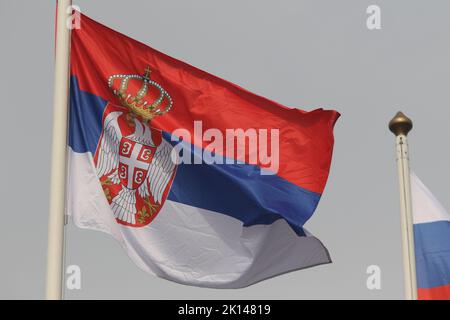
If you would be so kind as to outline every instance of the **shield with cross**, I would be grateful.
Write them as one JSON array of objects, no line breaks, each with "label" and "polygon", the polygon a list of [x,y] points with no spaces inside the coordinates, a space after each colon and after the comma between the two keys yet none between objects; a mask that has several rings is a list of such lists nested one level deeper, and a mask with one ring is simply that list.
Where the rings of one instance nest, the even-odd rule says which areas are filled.
[{"label": "shield with cross", "polygon": [[156,151],[156,147],[142,144],[128,137],[122,137],[119,149],[119,159],[118,174],[122,185],[127,188],[133,190],[137,189],[145,181],[150,164]]}]

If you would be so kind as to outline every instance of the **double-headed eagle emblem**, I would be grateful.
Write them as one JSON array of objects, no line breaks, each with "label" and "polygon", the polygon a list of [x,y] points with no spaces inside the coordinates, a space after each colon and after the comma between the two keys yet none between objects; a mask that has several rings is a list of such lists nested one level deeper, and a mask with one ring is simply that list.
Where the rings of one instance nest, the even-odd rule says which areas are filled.
[{"label": "double-headed eagle emblem", "polygon": [[130,226],[143,226],[151,222],[161,208],[167,196],[176,171],[176,166],[171,158],[172,146],[162,137],[162,133],[149,125],[151,120],[166,113],[172,108],[173,102],[170,96],[161,85],[150,79],[150,68],[147,67],[144,75],[112,75],[108,80],[108,86],[118,98],[121,106],[109,103],[104,112],[103,130],[94,159],[97,173],[111,208],[118,222]]}]

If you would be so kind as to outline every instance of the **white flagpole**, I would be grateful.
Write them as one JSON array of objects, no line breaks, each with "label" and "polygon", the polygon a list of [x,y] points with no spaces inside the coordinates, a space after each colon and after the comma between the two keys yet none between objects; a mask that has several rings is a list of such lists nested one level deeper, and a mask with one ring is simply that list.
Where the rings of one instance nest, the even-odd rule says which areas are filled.
[{"label": "white flagpole", "polygon": [[412,121],[401,112],[398,112],[394,118],[389,122],[389,129],[396,135],[396,158],[398,170],[400,193],[401,219],[403,260],[404,270],[405,300],[417,300],[417,287],[414,244],[413,221],[410,180],[409,159],[407,135],[413,126]]},{"label": "white flagpole", "polygon": [[50,197],[49,210],[48,237],[47,268],[46,291],[46,299],[62,299],[62,294],[64,247],[64,230],[66,183],[66,162],[67,140],[68,114],[69,78],[70,29],[67,27],[66,23],[71,13],[68,9],[72,2],[71,0],[59,0],[57,5],[56,40],[56,47],[54,95],[52,152],[51,165]]}]

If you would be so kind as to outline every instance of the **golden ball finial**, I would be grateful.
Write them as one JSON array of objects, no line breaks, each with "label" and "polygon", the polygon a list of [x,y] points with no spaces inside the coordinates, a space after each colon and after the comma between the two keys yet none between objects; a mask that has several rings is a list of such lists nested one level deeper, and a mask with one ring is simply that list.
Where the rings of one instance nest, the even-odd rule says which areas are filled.
[{"label": "golden ball finial", "polygon": [[401,135],[405,135],[405,136],[410,132],[413,127],[413,122],[406,115],[399,111],[389,123],[389,127],[390,131],[394,133],[397,136]]}]

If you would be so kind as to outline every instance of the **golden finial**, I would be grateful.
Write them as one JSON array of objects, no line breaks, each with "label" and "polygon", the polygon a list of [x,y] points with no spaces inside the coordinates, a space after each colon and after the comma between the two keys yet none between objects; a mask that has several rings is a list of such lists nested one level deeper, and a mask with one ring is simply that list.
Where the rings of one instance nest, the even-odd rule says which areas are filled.
[{"label": "golden finial", "polygon": [[407,135],[411,130],[413,127],[413,122],[404,114],[400,111],[390,120],[389,124],[389,130],[397,136],[402,135],[408,136]]}]

